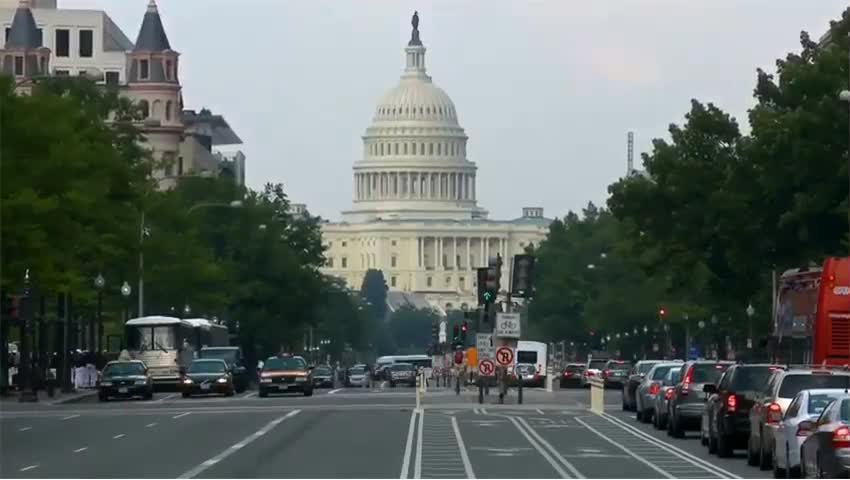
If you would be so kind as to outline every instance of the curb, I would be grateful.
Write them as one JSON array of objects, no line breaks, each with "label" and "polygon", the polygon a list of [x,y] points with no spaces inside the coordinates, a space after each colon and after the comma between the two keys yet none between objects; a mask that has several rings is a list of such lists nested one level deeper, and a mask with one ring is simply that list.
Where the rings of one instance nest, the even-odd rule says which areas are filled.
[{"label": "curb", "polygon": [[58,399],[47,403],[53,405],[65,404],[78,402],[86,398],[91,397],[97,395],[97,390],[92,390],[83,392],[76,394],[66,396],[68,397]]}]

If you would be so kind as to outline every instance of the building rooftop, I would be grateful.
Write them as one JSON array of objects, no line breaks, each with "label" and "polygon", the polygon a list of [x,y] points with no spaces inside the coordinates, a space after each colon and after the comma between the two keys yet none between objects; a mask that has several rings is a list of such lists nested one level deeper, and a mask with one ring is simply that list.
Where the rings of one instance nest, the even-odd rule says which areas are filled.
[{"label": "building rooftop", "polygon": [[222,115],[214,114],[209,109],[202,109],[198,112],[191,110],[183,110],[182,115],[182,120],[187,129],[195,133],[203,134],[211,137],[213,146],[243,144],[242,140],[238,136],[231,128]]}]

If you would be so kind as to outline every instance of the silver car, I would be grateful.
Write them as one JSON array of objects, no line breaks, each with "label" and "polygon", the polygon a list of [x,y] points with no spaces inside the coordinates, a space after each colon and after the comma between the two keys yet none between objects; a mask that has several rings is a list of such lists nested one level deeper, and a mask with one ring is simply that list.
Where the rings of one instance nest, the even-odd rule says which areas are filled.
[{"label": "silver car", "polygon": [[655,401],[656,397],[663,386],[665,378],[671,369],[680,369],[683,362],[666,362],[664,363],[656,363],[652,367],[646,374],[638,385],[635,392],[635,403],[636,419],[645,423],[650,423],[653,419],[655,408]]},{"label": "silver car", "polygon": [[365,366],[356,366],[349,369],[348,382],[348,386],[357,387],[368,387],[369,378],[368,373]]},{"label": "silver car", "polygon": [[813,423],[833,400],[846,396],[844,389],[811,389],[801,391],[790,404],[787,411],[774,433],[773,462],[774,473],[776,478],[785,477],[787,472],[789,477],[796,478],[800,475],[800,451],[804,442],[813,432]]},{"label": "silver car", "polygon": [[675,385],[679,382],[680,368],[673,367],[669,369],[659,389],[654,398],[653,405],[654,409],[652,419],[654,427],[659,430],[666,429],[669,416],[669,399],[671,398]]},{"label": "silver car", "polygon": [[850,470],[850,395],[844,394],[839,399],[832,401],[815,421],[803,421],[798,427],[811,431],[803,443],[801,450],[801,473],[804,478],[846,478]]}]

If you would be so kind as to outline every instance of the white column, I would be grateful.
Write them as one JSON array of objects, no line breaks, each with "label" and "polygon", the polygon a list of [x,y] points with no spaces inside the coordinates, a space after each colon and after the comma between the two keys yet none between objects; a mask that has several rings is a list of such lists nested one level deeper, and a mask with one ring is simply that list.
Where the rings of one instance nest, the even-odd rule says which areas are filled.
[{"label": "white column", "polygon": [[473,266],[470,260],[471,254],[471,238],[467,236],[466,239],[466,250],[465,254],[466,258],[465,258],[467,265],[467,270],[472,270]]},{"label": "white column", "polygon": [[435,254],[434,259],[434,269],[437,270],[439,269],[440,261],[440,251],[438,237],[434,236],[434,250]]},{"label": "white column", "polygon": [[460,269],[460,265],[458,257],[457,250],[458,246],[457,237],[453,237],[453,258],[451,262],[450,263],[454,264],[455,269],[458,270]]},{"label": "white column", "polygon": [[423,237],[417,237],[417,247],[418,265],[421,269],[424,265],[423,266],[424,245],[424,241]]},{"label": "white column", "polygon": [[472,180],[471,178],[472,184],[472,200],[475,200],[476,198],[476,188],[475,175],[472,175]]}]

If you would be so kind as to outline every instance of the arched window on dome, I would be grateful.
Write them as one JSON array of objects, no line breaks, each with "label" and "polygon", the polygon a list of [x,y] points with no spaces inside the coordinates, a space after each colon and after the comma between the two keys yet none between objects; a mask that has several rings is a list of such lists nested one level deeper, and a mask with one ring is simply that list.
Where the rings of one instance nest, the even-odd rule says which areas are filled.
[{"label": "arched window on dome", "polygon": [[382,142],[380,145],[380,155],[383,156],[384,154],[384,145]]},{"label": "arched window on dome", "polygon": [[440,143],[438,143],[437,146],[437,155],[440,156],[442,155],[442,147]]},{"label": "arched window on dome", "polygon": [[425,143],[421,143],[420,146],[420,155],[425,155]]},{"label": "arched window on dome", "polygon": [[403,145],[403,154],[406,155],[408,154],[408,145],[409,144],[405,143]]},{"label": "arched window on dome", "polygon": [[454,156],[455,154],[455,142],[451,142],[450,147],[451,156]]},{"label": "arched window on dome", "polygon": [[404,113],[405,115],[409,115],[409,107],[405,107]]},{"label": "arched window on dome", "polygon": [[430,115],[431,111],[430,113],[430,107],[426,107],[425,109],[426,115]]},{"label": "arched window on dome", "polygon": [[399,144],[396,142],[394,145],[394,154],[397,155],[399,154]]},{"label": "arched window on dome", "polygon": [[417,147],[415,142],[412,142],[411,145],[411,153],[412,155],[416,155],[417,153]]},{"label": "arched window on dome", "polygon": [[431,155],[435,154],[434,153],[434,145],[433,143],[429,143],[429,150],[428,154]]}]

